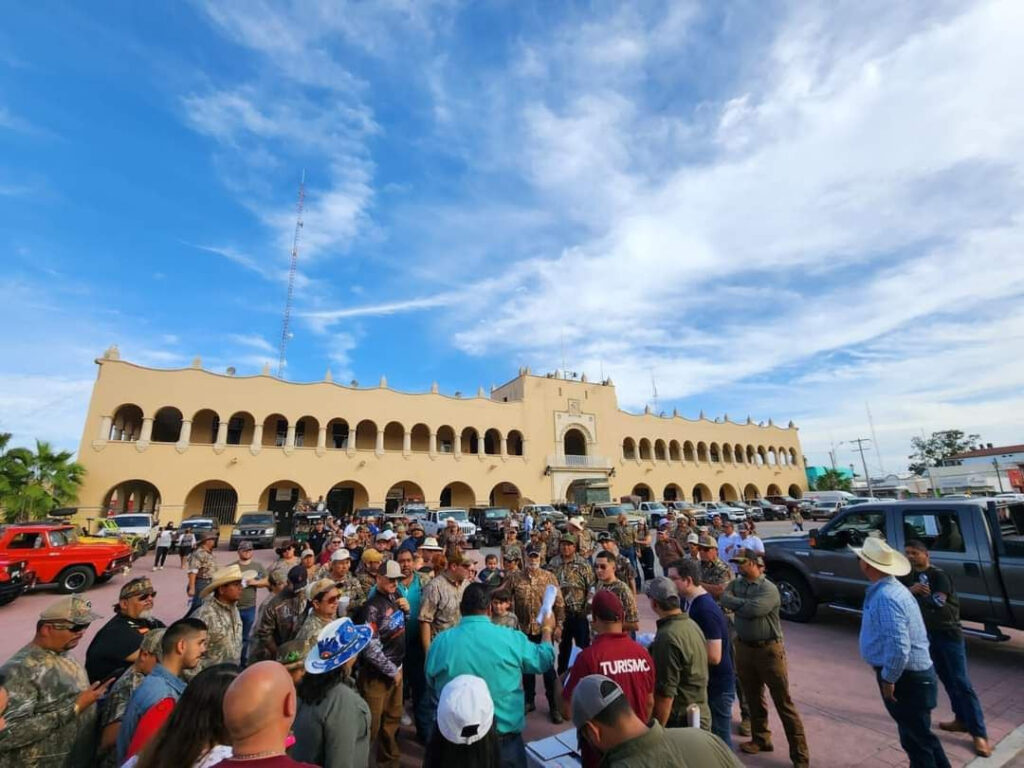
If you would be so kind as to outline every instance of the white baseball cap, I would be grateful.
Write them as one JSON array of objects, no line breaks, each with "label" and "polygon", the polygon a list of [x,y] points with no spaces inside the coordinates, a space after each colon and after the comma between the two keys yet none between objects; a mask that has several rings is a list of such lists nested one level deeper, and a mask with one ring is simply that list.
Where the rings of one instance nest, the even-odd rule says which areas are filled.
[{"label": "white baseball cap", "polygon": [[484,738],[491,729],[494,718],[494,708],[493,701],[486,684],[480,677],[469,675],[459,675],[451,680],[441,691],[437,713],[437,724],[445,739],[453,744],[470,745]]},{"label": "white baseball cap", "polygon": [[336,561],[347,560],[351,559],[351,555],[348,549],[344,548],[340,548],[333,553],[330,558],[332,562]]}]

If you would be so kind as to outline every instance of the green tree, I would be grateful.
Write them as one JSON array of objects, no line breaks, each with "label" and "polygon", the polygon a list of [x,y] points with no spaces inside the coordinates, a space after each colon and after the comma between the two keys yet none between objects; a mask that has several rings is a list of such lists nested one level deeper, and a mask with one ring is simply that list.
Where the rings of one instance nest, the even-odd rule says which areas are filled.
[{"label": "green tree", "polygon": [[852,486],[852,479],[844,476],[837,470],[833,469],[828,469],[815,479],[813,491],[835,490],[850,491]]},{"label": "green tree", "polygon": [[54,451],[49,443],[37,440],[35,450],[21,447],[7,450],[11,437],[10,433],[0,433],[0,503],[5,521],[36,519],[44,517],[54,510],[75,501],[85,473],[84,466],[72,460],[72,453],[65,451]]},{"label": "green tree", "polygon": [[908,468],[913,474],[924,475],[928,467],[936,466],[949,457],[973,449],[979,442],[981,437],[977,434],[966,435],[960,430],[946,430],[933,432],[929,438],[913,437],[911,443],[913,451],[908,457],[910,461]]}]

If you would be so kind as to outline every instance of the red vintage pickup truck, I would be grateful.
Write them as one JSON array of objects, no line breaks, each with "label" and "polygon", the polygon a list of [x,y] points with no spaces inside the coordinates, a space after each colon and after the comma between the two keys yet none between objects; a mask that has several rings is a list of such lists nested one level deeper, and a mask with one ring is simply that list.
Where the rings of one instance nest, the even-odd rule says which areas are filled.
[{"label": "red vintage pickup truck", "polygon": [[126,572],[131,566],[132,552],[128,545],[116,540],[109,543],[79,542],[75,527],[65,524],[38,522],[6,525],[0,531],[0,557],[27,562],[29,570],[34,572],[37,586],[53,585],[65,593],[80,592],[89,588],[97,581],[104,582],[119,572]]},{"label": "red vintage pickup truck", "polygon": [[4,556],[0,556],[0,606],[10,603],[22,594],[34,581],[34,574],[28,567],[27,560],[13,560]]}]

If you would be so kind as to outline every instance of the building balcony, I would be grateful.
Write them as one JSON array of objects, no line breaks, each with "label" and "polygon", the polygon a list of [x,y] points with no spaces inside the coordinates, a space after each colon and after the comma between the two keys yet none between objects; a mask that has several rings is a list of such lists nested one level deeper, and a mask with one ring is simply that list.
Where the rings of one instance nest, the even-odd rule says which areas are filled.
[{"label": "building balcony", "polygon": [[599,456],[554,454],[547,457],[547,465],[550,469],[569,470],[611,470],[613,465],[611,460],[606,457]]}]

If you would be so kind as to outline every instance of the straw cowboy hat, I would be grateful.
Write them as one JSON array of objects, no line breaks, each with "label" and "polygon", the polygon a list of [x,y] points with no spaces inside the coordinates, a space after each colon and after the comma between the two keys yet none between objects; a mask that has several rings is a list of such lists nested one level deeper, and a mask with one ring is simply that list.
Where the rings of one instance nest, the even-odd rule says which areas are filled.
[{"label": "straw cowboy hat", "polygon": [[903,554],[892,548],[880,537],[870,536],[865,539],[863,546],[858,548],[850,545],[849,549],[859,557],[874,568],[884,573],[896,576],[902,576],[908,574],[911,570],[910,562]]},{"label": "straw cowboy hat", "polygon": [[206,598],[211,594],[219,587],[235,582],[243,582],[247,580],[255,579],[258,575],[256,571],[248,571],[242,572],[240,568],[236,563],[215,572],[211,583],[204,588],[200,594],[200,598]]}]

